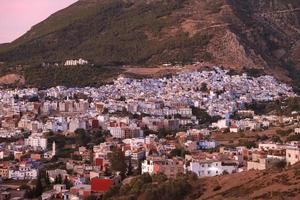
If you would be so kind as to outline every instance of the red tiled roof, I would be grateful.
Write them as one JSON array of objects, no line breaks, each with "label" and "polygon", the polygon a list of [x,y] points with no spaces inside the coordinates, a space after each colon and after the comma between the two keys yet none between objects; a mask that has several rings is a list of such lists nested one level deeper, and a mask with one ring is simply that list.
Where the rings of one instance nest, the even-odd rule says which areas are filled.
[{"label": "red tiled roof", "polygon": [[103,166],[103,159],[101,158],[96,158],[95,161],[95,165],[98,166]]},{"label": "red tiled roof", "polygon": [[91,181],[91,190],[94,192],[106,192],[111,188],[113,184],[113,180],[111,179],[97,178],[93,178]]},{"label": "red tiled roof", "polygon": [[229,128],[238,128],[238,126],[237,125],[233,125]]}]

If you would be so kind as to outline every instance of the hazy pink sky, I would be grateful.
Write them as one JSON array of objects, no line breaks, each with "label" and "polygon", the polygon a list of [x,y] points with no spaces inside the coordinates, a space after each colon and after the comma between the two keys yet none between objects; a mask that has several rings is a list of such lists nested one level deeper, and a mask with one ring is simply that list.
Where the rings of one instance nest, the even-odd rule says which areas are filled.
[{"label": "hazy pink sky", "polygon": [[0,43],[10,42],[17,38],[29,30],[32,26],[45,19],[53,13],[77,1],[78,0],[0,0]]}]

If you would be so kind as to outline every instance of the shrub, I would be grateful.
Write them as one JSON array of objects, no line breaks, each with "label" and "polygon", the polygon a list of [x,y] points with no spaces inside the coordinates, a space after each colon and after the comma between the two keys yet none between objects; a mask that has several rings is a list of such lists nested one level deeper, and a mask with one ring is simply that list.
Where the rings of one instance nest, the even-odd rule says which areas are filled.
[{"label": "shrub", "polygon": [[215,187],[214,186],[213,191],[217,191],[221,189],[222,187],[219,185]]},{"label": "shrub", "polygon": [[287,164],[286,161],[282,160],[283,161],[280,161],[276,163],[275,164],[274,166],[276,166],[274,167],[281,170],[285,168]]}]

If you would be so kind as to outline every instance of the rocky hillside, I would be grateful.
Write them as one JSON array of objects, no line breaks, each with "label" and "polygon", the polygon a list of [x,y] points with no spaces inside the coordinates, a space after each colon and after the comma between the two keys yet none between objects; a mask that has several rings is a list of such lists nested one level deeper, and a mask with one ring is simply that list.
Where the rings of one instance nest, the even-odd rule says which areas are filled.
[{"label": "rocky hillside", "polygon": [[204,192],[202,194],[199,198],[199,200],[220,200],[224,199],[237,200],[243,199],[247,200],[252,199],[270,199],[277,200],[284,199],[295,200],[300,198],[299,185],[300,187],[300,165],[298,164],[287,169],[281,170],[276,169],[264,171],[250,171],[223,176],[210,178],[205,178],[202,183],[202,187],[204,188]]},{"label": "rocky hillside", "polygon": [[[44,21],[33,27],[29,32],[10,44],[0,45],[0,61],[5,62],[6,68],[1,68],[2,74],[14,72],[23,73],[26,81],[34,85],[37,78],[27,75],[34,71],[37,76],[46,74],[38,66],[44,62],[62,62],[67,59],[82,57],[92,62],[97,66],[117,66],[124,65],[149,66],[172,62],[178,63],[204,62],[221,65],[239,70],[253,68],[263,69],[285,80],[293,79],[300,83],[295,75],[300,67],[300,1],[296,0],[191,0],[79,0],[78,2],[65,9],[54,14]],[[21,64],[20,68],[15,66]]]},{"label": "rocky hillside", "polygon": [[265,171],[249,171],[227,175],[197,179],[194,175],[182,175],[174,179],[168,179],[163,175],[161,174],[151,177],[147,175],[142,175],[132,179],[126,184],[119,188],[114,188],[105,195],[103,199],[118,200],[128,199],[147,200],[154,200],[158,199],[171,200],[224,200],[263,200],[267,199],[278,200],[287,199],[292,200],[296,200],[300,198],[300,194],[299,190],[300,186],[300,166],[299,163],[286,169],[278,168]]}]

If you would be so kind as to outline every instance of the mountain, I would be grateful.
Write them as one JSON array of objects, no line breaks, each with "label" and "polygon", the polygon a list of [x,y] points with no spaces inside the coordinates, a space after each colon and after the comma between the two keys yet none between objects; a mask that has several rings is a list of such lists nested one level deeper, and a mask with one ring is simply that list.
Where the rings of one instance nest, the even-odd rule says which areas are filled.
[{"label": "mountain", "polygon": [[[66,60],[81,57],[93,63],[97,75],[102,75],[102,66],[119,66],[123,65],[146,66],[158,65],[165,63],[180,63],[203,62],[220,65],[238,70],[242,70],[255,68],[270,73],[283,80],[288,81],[292,79],[297,87],[300,80],[296,75],[300,69],[300,1],[296,0],[191,0],[80,0],[74,4],[52,15],[44,21],[36,25],[28,32],[10,44],[0,45],[0,61],[5,62],[6,67],[0,69],[1,74],[20,72],[31,85],[37,85],[41,83],[40,79],[53,79],[57,73],[68,73],[72,70],[61,68],[55,71],[38,67],[42,62],[62,62]],[[83,78],[71,72],[69,76],[71,82],[74,75],[78,80]],[[121,73],[120,68],[114,68],[114,75]],[[59,79],[54,79],[55,84],[64,83]],[[100,82],[97,78],[91,77],[92,82]],[[91,76],[93,69],[87,68],[91,72],[85,75]],[[86,80],[82,85],[89,84]]]},{"label": "mountain", "polygon": [[279,200],[283,199],[296,200],[300,198],[299,185],[300,187],[300,166],[298,162],[295,166],[291,166],[286,169],[277,168],[261,171],[248,171],[227,175],[212,177],[207,177],[198,179],[192,175],[182,175],[174,179],[168,179],[162,174],[155,175],[151,177],[147,175],[142,175],[125,181],[125,183],[119,188],[114,188],[104,195],[104,199],[115,200],[131,199],[144,200],[154,200],[158,199],[171,200],[190,200],[194,199],[203,200],[264,200],[266,199]]}]

